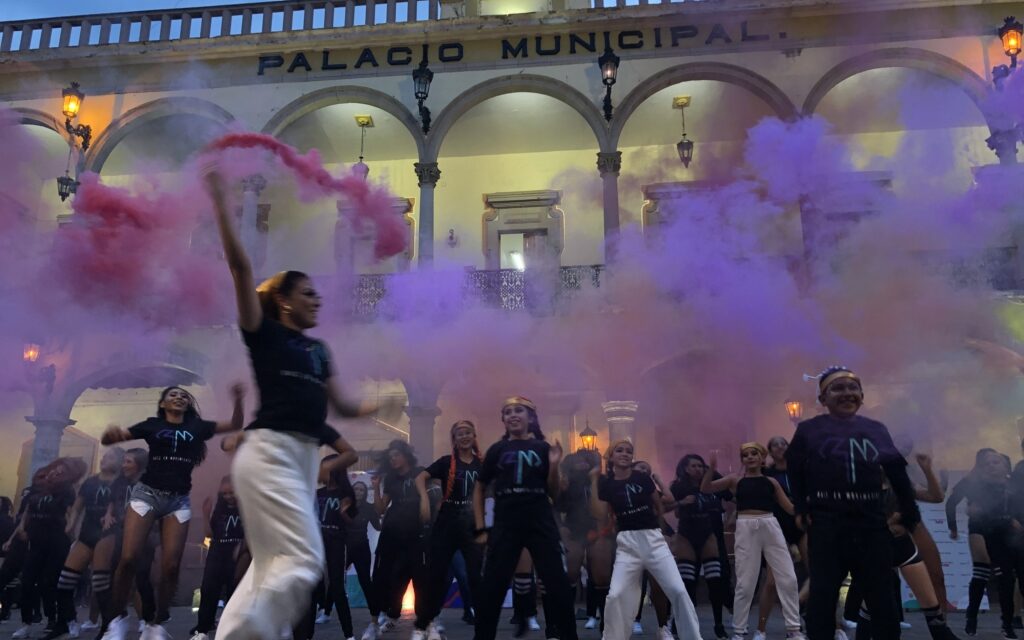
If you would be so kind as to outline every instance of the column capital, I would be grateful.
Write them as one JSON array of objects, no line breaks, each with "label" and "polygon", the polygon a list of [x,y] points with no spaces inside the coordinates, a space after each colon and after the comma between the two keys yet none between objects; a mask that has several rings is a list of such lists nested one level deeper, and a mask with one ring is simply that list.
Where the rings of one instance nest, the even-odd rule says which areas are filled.
[{"label": "column capital", "polygon": [[597,167],[602,177],[610,173],[618,176],[621,169],[621,163],[622,155],[621,151],[615,151],[613,152],[601,152],[597,153]]},{"label": "column capital", "polygon": [[414,169],[418,179],[418,186],[422,187],[426,185],[434,186],[440,180],[441,172],[437,162],[424,163],[418,162],[414,164]]},{"label": "column capital", "polygon": [[1010,128],[993,131],[991,136],[985,140],[988,146],[997,156],[1003,165],[1011,165],[1017,163],[1017,145],[1021,138],[1021,132],[1016,128]]},{"label": "column capital", "polygon": [[243,192],[253,192],[258,196],[267,185],[266,179],[261,174],[253,174],[243,179],[242,183],[243,185]]},{"label": "column capital", "polygon": [[69,418],[63,418],[51,416],[25,416],[25,420],[38,429],[63,429],[69,426],[75,425],[76,421]]}]

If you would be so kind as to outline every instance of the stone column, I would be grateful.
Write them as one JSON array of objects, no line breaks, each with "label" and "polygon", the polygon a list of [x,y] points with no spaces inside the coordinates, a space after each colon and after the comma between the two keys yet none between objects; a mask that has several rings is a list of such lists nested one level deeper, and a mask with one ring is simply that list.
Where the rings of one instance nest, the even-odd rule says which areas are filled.
[{"label": "stone column", "polygon": [[409,419],[409,443],[414,449],[419,460],[424,464],[428,464],[434,460],[434,433],[436,418],[441,414],[441,410],[436,406],[406,406],[405,411]]},{"label": "stone column", "polygon": [[65,428],[76,423],[68,418],[61,418],[42,416],[26,416],[26,420],[35,426],[35,432],[29,478],[39,469],[59,457],[61,439]]},{"label": "stone column", "polygon": [[992,135],[986,140],[988,146],[997,156],[1001,165],[1013,165],[1017,164],[1017,144],[1021,137],[1020,132],[1015,127],[1006,129],[993,131]]},{"label": "stone column", "polygon": [[253,261],[254,270],[258,271],[262,265],[265,254],[261,245],[259,235],[259,196],[268,183],[260,174],[255,174],[243,179],[243,190],[240,227],[240,239],[248,254]]},{"label": "stone column", "polygon": [[635,401],[609,401],[601,404],[609,426],[609,441],[613,442],[622,439],[630,439],[636,448],[636,440],[635,419],[639,404]]},{"label": "stone column", "polygon": [[597,166],[603,182],[603,210],[606,263],[612,262],[614,258],[614,243],[619,231],[619,209],[617,181],[621,167],[621,151],[613,152],[598,152]]},{"label": "stone column", "polygon": [[419,264],[424,267],[430,267],[433,261],[434,247],[434,194],[436,185],[440,178],[441,172],[437,162],[421,163],[417,162],[414,166],[420,189],[419,222],[418,234],[419,242]]}]

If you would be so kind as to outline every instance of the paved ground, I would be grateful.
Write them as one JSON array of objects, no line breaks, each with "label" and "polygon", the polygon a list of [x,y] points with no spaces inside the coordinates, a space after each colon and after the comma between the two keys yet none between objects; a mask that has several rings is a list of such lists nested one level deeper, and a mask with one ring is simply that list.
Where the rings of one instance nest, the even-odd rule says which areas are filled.
[{"label": "paved ground", "polygon": [[[180,607],[172,610],[172,619],[166,626],[174,640],[189,640],[188,632],[195,623],[195,615],[189,608]],[[472,640],[472,628],[461,621],[461,610],[448,609],[442,614],[447,640]],[[998,616],[991,613],[985,613],[980,618],[977,639],[1000,638]],[[907,613],[907,620],[912,623],[912,628],[904,632],[903,639],[908,640],[925,640],[929,638],[922,616],[916,613]],[[344,640],[336,618],[328,623],[316,626],[316,638],[320,640]],[[411,613],[406,613],[397,629],[382,636],[382,640],[408,640],[412,627]],[[633,638],[657,639],[653,612],[647,606],[643,620],[644,634]],[[698,610],[702,623],[703,638],[712,639],[711,611],[705,606],[699,606]],[[785,636],[780,617],[776,615],[771,620],[768,630],[768,640],[784,640]],[[358,638],[369,619],[366,609],[354,609],[353,614]],[[512,639],[512,628],[507,622],[510,611],[501,619],[503,623],[499,628],[498,639]],[[957,635],[963,638],[963,614],[950,614],[950,623]],[[6,638],[20,626],[16,621],[0,623],[0,638]],[[600,636],[598,630],[584,630],[582,620],[579,625],[580,640],[599,640]],[[543,632],[531,632],[526,636],[527,640],[543,640]],[[93,640],[94,632],[82,633],[82,640]],[[32,635],[33,639],[42,637],[42,629],[38,627]]]}]

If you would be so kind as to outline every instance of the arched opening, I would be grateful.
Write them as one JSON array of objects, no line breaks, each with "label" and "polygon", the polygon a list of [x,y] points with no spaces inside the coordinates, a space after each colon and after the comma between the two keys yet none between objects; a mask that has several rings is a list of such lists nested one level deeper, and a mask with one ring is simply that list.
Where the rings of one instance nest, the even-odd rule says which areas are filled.
[{"label": "arched opening", "polygon": [[136,176],[143,175],[160,179],[170,177],[207,144],[226,131],[224,123],[199,115],[184,113],[173,113],[149,119],[129,128],[114,144],[105,149],[103,158],[97,158],[92,168],[101,172],[106,183],[114,185],[128,183]]},{"label": "arched opening", "polygon": [[18,170],[22,172],[18,179],[24,180],[16,194],[3,194],[17,198],[17,206],[23,210],[27,218],[34,221],[39,230],[51,230],[56,228],[59,217],[70,213],[69,202],[62,202],[58,194],[57,178],[63,175],[70,165],[70,175],[74,177],[78,154],[77,150],[69,156],[71,149],[67,138],[56,130],[31,118],[22,118],[21,128],[28,138],[28,143],[37,153],[29,161],[19,166]]}]

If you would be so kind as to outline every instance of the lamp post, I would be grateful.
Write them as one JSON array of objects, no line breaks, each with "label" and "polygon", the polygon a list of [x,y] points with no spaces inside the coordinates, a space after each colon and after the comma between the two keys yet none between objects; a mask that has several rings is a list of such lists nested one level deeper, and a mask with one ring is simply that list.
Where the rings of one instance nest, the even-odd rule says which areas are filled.
[{"label": "lamp post", "polygon": [[428,98],[430,86],[434,75],[433,71],[429,69],[427,59],[427,45],[423,45],[423,55],[420,64],[412,73],[415,97],[418,103],[418,108],[422,126],[423,134],[429,133],[431,121],[431,115],[429,109],[424,106],[424,101]]},{"label": "lamp post", "polygon": [[33,343],[25,343],[23,350],[23,360],[27,363],[34,363],[38,360],[40,353],[40,345]]},{"label": "lamp post", "polygon": [[581,449],[589,451],[596,451],[597,447],[596,443],[598,434],[589,426],[589,421],[587,421],[586,427],[579,435],[581,442]]},{"label": "lamp post", "polygon": [[611,96],[612,86],[616,83],[617,75],[617,71],[620,63],[620,59],[614,52],[610,46],[607,46],[604,52],[598,59],[598,64],[601,70],[602,82],[606,88],[606,91],[603,103],[604,116],[607,121],[611,121],[613,114],[613,108]]},{"label": "lamp post", "polygon": [[72,82],[69,87],[62,90],[63,103],[62,112],[66,119],[65,125],[67,131],[70,135],[81,139],[81,146],[83,151],[88,150],[91,139],[91,126],[83,124],[73,125],[72,122],[78,115],[82,104],[85,98],[85,94],[79,89],[80,85],[76,82]]},{"label": "lamp post", "polygon": [[[997,31],[1005,54],[1010,58],[1010,65],[1000,65],[993,67],[992,72],[993,82],[997,91],[1001,91],[1003,83],[1015,70],[1017,66],[1017,56],[1021,53],[1024,30],[1024,26],[1012,16],[1004,18],[1004,23]],[[1016,164],[1017,144],[1021,140],[1022,134],[1020,123],[1008,123],[1007,128],[993,130],[992,134],[986,141],[989,148],[995,152],[1001,164],[1008,165]]]},{"label": "lamp post", "polygon": [[803,413],[803,406],[801,401],[790,399],[783,402],[789,419],[795,426],[802,419]]}]

